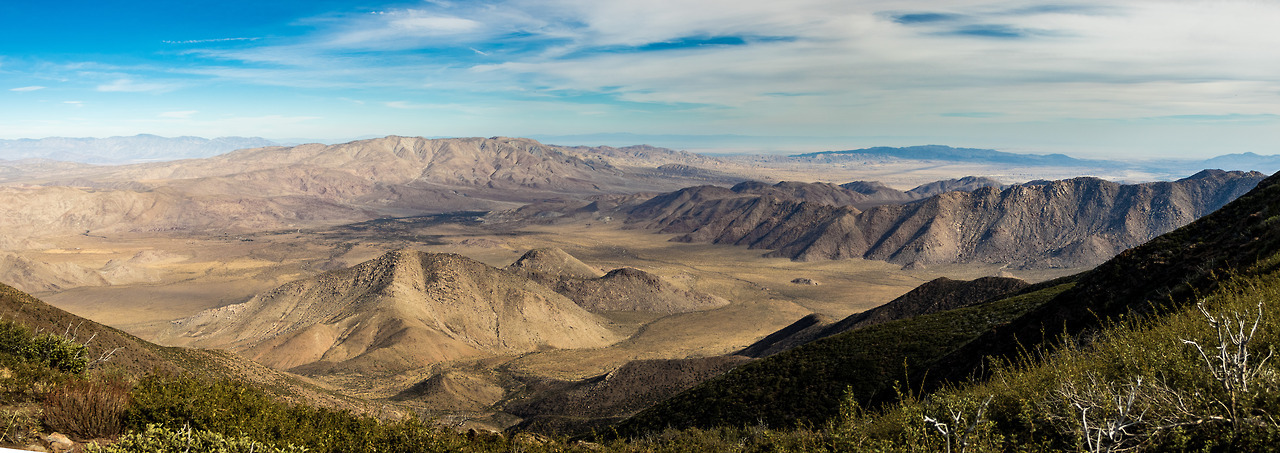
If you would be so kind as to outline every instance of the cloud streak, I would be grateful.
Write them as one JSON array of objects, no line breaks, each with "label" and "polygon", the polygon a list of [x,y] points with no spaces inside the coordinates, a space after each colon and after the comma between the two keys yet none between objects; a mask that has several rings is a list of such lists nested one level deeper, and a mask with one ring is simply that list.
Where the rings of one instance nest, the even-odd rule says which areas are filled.
[{"label": "cloud streak", "polygon": [[9,91],[18,92],[28,92],[40,90],[47,88],[43,86],[26,86],[22,87],[11,88]]}]

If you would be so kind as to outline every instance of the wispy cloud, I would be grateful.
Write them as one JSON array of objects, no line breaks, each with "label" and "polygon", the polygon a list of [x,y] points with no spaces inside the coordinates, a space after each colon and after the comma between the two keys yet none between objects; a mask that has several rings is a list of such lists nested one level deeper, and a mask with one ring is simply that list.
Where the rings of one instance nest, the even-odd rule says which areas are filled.
[{"label": "wispy cloud", "polygon": [[194,115],[200,112],[196,110],[185,110],[181,111],[173,111],[163,112],[157,115],[157,116],[161,118],[180,119],[189,119],[193,115]]},{"label": "wispy cloud", "polygon": [[97,86],[97,91],[102,92],[143,92],[162,93],[172,91],[180,87],[176,84],[168,83],[146,82],[137,82],[133,80],[125,78],[121,78],[105,84],[101,84]]},{"label": "wispy cloud", "polygon": [[256,41],[262,39],[259,37],[233,37],[229,38],[196,39],[190,40],[163,40],[160,42],[167,44],[201,44],[225,42],[246,41]]},{"label": "wispy cloud", "polygon": [[28,92],[40,90],[47,88],[43,86],[26,86],[22,87],[11,88],[9,91],[18,92]]}]

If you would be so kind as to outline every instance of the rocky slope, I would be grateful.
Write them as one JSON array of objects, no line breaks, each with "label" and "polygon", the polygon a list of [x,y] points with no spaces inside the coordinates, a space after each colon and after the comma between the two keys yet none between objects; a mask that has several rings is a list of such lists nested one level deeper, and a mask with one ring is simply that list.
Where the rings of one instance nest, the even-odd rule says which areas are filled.
[{"label": "rocky slope", "polygon": [[437,362],[482,355],[527,352],[544,348],[602,347],[622,339],[605,326],[605,321],[540,284],[459,255],[396,251],[353,267],[290,283],[242,303],[205,311],[174,323],[177,336],[194,339],[196,345],[228,348],[274,368],[323,373],[331,370],[394,371],[416,368]]},{"label": "rocky slope", "polygon": [[679,313],[711,309],[729,304],[727,300],[713,295],[680,289],[656,275],[633,268],[614,269],[602,277],[598,271],[558,248],[544,248],[531,250],[509,266],[507,270],[537,281],[567,297],[589,311],[640,311],[662,313]]},{"label": "rocky slope", "polygon": [[758,196],[747,190],[697,187],[660,195],[631,210],[628,222],[633,226],[684,234],[673,240],[741,245],[774,250],[766,255],[805,261],[853,258],[881,260],[912,267],[949,263],[998,263],[1025,268],[1093,266],[1124,250],[1199,218],[1251,189],[1264,175],[1254,172],[1228,172],[1208,170],[1178,181],[1125,185],[1093,178],[1033,182],[1004,189],[983,186],[972,191],[945,192],[912,203],[879,205],[862,212],[851,206],[808,201],[801,197],[778,197],[776,192]]}]

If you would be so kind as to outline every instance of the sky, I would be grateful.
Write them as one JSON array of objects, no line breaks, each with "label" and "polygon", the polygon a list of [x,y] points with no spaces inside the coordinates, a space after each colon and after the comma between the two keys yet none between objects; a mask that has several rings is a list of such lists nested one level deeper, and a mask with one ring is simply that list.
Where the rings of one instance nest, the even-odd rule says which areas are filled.
[{"label": "sky", "polygon": [[1280,154],[1280,8],[1276,0],[1086,0],[1074,2],[934,0],[902,1],[826,0],[526,0],[397,2],[192,0],[176,1],[53,1],[0,3],[0,138],[101,137],[146,133],[167,136],[256,136],[279,140],[335,140],[374,136],[532,136],[563,144],[649,144],[707,150],[779,152],[931,144],[1114,158],[1206,157],[1237,152]]}]

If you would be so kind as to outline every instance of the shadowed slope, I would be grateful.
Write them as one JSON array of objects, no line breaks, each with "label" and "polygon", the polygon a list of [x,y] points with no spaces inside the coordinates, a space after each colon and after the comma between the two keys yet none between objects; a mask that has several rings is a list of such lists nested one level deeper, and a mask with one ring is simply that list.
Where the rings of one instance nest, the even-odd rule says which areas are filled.
[{"label": "shadowed slope", "polygon": [[985,277],[969,281],[957,281],[943,277],[928,282],[897,298],[876,308],[851,315],[837,322],[833,322],[819,315],[809,315],[793,324],[772,334],[742,350],[739,354],[757,358],[764,357],[816,340],[852,330],[886,322],[974,305],[1017,292],[1029,286],[1026,282],[1013,278]]}]

